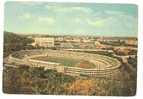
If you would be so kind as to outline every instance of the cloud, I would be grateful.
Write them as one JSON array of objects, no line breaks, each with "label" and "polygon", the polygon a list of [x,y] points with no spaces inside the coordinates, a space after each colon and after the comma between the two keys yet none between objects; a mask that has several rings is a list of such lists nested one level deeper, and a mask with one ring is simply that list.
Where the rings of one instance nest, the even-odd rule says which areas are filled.
[{"label": "cloud", "polygon": [[41,6],[45,3],[41,2],[31,2],[27,1],[23,1],[21,2],[17,2],[18,5],[23,6],[32,7]]},{"label": "cloud", "polygon": [[[43,3],[25,2],[23,3],[19,3],[22,5],[16,4],[9,7],[7,17],[9,17],[10,22],[16,23],[13,19],[14,16],[14,18],[18,18],[17,22],[18,25],[20,21],[23,27],[20,27],[23,29],[24,26],[29,28],[29,30],[34,29],[36,29],[32,31],[41,31],[60,32],[69,33],[73,32],[84,33],[111,33],[128,33],[132,32],[136,33],[137,31],[137,15],[130,14],[126,9],[124,10],[117,9],[113,9],[112,6],[108,6],[108,8],[103,6],[75,4],[51,3]],[[16,24],[10,26],[15,26],[16,28]],[[15,13],[11,13],[11,12],[15,11]],[[23,30],[24,31],[27,29]]]},{"label": "cloud", "polygon": [[71,11],[75,11],[85,13],[92,13],[93,12],[92,9],[85,7],[80,7],[76,6],[78,7],[71,7],[70,9]]},{"label": "cloud", "polygon": [[109,10],[105,10],[105,13],[109,15],[117,15],[126,14],[124,12],[118,11]]},{"label": "cloud", "polygon": [[41,22],[45,22],[49,24],[54,24],[55,23],[55,19],[52,17],[38,17],[38,21]]},{"label": "cloud", "polygon": [[66,6],[58,5],[60,6],[49,5],[45,5],[45,8],[49,10],[49,11],[53,11],[59,13],[72,13],[76,12],[83,13],[92,13],[93,12],[91,8],[86,7],[72,6]]},{"label": "cloud", "polygon": [[[74,22],[80,25],[89,26],[87,27],[91,27],[94,28],[92,27],[99,28],[104,27],[105,23],[106,25],[106,19],[107,21],[108,17],[104,18],[97,16],[94,17],[93,15],[89,15],[85,16],[76,16],[78,17],[74,18]],[[71,20],[72,20],[72,19],[71,18]]]},{"label": "cloud", "polygon": [[100,28],[104,26],[105,24],[105,19],[96,20],[88,19],[87,18],[87,23],[90,25],[96,27],[97,28],[101,27]]},{"label": "cloud", "polygon": [[29,13],[24,13],[23,15],[19,15],[19,18],[24,19],[26,19],[27,20],[32,18],[32,15]]}]

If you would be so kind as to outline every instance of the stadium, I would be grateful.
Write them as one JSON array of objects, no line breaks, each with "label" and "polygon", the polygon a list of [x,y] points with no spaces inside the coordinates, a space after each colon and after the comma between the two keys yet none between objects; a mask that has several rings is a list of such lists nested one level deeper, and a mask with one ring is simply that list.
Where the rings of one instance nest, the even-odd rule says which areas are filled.
[{"label": "stadium", "polygon": [[18,66],[25,65],[35,67],[42,67],[46,70],[47,69],[52,69],[65,74],[75,76],[91,76],[102,77],[106,76],[111,75],[120,67],[120,63],[117,59],[103,55],[86,53],[82,52],[78,52],[61,50],[40,49],[39,49],[37,50],[23,50],[15,52],[10,55],[9,55],[7,63],[14,64],[15,64]]}]

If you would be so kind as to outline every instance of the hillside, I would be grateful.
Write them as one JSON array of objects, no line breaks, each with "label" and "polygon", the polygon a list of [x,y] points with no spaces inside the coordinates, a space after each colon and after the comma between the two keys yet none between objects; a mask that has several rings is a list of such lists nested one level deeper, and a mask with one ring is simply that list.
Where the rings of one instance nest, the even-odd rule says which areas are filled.
[{"label": "hillside", "polygon": [[10,54],[11,52],[16,51],[23,49],[25,49],[28,43],[31,43],[33,41],[31,39],[24,37],[26,36],[18,35],[17,34],[10,32],[6,32],[5,30],[4,35],[4,56],[6,56]]}]

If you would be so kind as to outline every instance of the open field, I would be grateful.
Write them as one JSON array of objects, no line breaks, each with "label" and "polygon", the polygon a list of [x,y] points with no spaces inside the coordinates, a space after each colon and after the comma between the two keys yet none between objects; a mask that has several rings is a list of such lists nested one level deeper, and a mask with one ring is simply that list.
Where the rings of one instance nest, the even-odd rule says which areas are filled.
[{"label": "open field", "polygon": [[45,56],[41,57],[43,56],[39,57],[33,58],[32,59],[44,61],[48,61],[53,62],[60,63],[65,66],[74,67],[88,68],[94,68],[97,66],[95,64],[85,60],[80,60],[68,58],[58,57],[50,57],[46,56],[48,57]]}]

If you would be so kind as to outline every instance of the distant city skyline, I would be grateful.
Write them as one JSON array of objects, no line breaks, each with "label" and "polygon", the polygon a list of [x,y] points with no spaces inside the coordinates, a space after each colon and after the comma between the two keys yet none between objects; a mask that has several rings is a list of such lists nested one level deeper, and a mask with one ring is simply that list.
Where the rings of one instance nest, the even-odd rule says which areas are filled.
[{"label": "distant city skyline", "polygon": [[36,34],[38,33],[50,35],[80,35],[109,36],[133,36],[137,37],[138,27],[138,9],[136,5],[130,4],[108,4],[86,3],[57,3],[37,2],[6,2],[5,5],[5,11],[4,30],[10,32],[21,34],[25,33],[26,34]]}]

